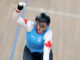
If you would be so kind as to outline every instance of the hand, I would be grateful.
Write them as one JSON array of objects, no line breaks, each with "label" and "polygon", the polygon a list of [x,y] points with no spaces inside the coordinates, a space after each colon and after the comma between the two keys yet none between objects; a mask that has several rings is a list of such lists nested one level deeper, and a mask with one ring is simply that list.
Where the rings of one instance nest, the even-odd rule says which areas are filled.
[{"label": "hand", "polygon": [[23,2],[19,2],[21,3],[18,3],[17,10],[19,11],[23,10],[26,5],[27,4]]}]

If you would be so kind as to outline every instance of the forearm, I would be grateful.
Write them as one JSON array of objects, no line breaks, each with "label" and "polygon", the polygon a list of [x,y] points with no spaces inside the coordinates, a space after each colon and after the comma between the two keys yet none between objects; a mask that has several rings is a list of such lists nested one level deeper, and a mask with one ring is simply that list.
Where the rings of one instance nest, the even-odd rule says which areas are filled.
[{"label": "forearm", "polygon": [[29,21],[30,20],[25,19],[20,16],[23,9],[24,7],[25,9],[25,3],[21,2],[22,3],[19,3],[16,9],[13,14],[13,19],[19,24],[25,27],[27,29],[25,30],[29,32],[33,29],[34,25],[33,22]]},{"label": "forearm", "polygon": [[21,17],[21,10],[20,12],[17,8],[13,13],[13,18],[17,23],[21,25],[26,26],[27,22],[26,20],[26,25],[24,20],[25,19]]},{"label": "forearm", "polygon": [[14,11],[12,16],[13,20],[18,21],[16,20],[20,17],[21,13],[22,12],[18,13],[16,11],[18,10],[16,10]]},{"label": "forearm", "polygon": [[44,60],[49,60],[49,58],[50,48],[46,48],[48,47],[44,48],[43,59]]}]

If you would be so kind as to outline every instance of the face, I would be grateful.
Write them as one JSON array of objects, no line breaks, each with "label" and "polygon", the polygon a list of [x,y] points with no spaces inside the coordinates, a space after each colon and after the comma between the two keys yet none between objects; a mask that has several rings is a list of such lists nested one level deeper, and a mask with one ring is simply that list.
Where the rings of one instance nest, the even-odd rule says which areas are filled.
[{"label": "face", "polygon": [[41,34],[42,33],[46,30],[46,27],[47,29],[46,23],[38,22],[36,22],[36,29],[37,33]]}]

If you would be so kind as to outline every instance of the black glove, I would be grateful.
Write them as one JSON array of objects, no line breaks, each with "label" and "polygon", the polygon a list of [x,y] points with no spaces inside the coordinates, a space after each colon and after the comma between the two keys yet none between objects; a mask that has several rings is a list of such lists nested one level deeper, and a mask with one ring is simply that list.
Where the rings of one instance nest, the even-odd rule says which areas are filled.
[{"label": "black glove", "polygon": [[19,2],[21,3],[18,3],[17,9],[20,11],[24,9],[23,8],[27,5],[23,2]]},{"label": "black glove", "polygon": [[23,4],[22,6],[18,4],[17,9],[21,11],[23,8]]}]

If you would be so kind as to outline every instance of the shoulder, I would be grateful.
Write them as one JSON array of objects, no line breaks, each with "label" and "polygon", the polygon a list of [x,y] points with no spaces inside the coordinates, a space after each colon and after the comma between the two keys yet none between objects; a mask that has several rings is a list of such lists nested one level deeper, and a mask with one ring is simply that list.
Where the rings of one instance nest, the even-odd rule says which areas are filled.
[{"label": "shoulder", "polygon": [[46,30],[45,35],[52,35],[52,31],[49,26]]},{"label": "shoulder", "polygon": [[44,35],[44,40],[52,40],[52,30],[50,28]]},{"label": "shoulder", "polygon": [[49,35],[47,34],[51,35],[52,34],[52,30],[50,29],[46,31],[45,35]]}]

